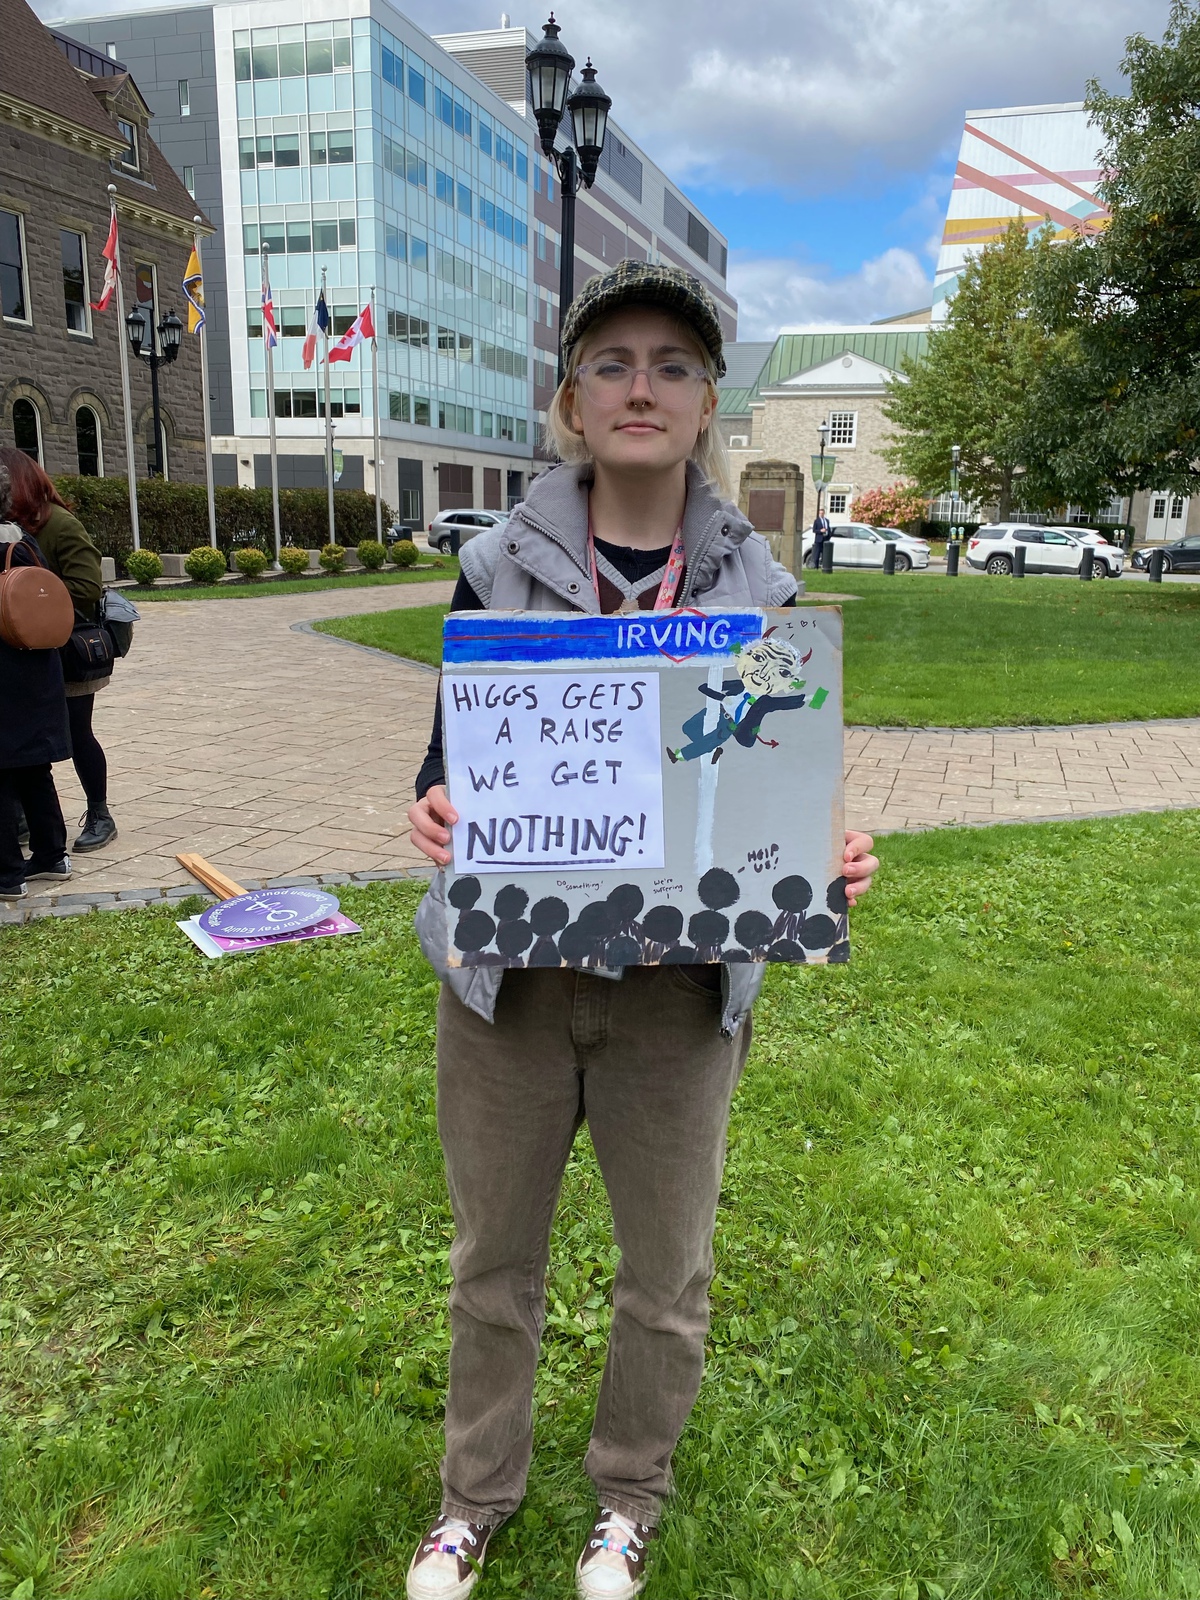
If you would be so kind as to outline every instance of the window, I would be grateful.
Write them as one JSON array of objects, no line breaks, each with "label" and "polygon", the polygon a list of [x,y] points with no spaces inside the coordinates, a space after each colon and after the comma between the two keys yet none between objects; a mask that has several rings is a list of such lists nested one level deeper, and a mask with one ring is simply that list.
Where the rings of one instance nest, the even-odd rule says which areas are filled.
[{"label": "window", "polygon": [[1153,520],[1164,520],[1166,516],[1167,501],[1165,497],[1157,497],[1153,500],[1151,515]]},{"label": "window", "polygon": [[439,415],[438,426],[443,429],[467,433],[473,433],[473,413],[472,408],[450,403],[439,403],[438,410]]},{"label": "window", "polygon": [[[281,38],[278,61],[280,79],[305,76],[306,62],[305,46],[302,40],[292,40],[284,43]],[[284,28],[280,30],[281,34],[292,30]]]},{"label": "window", "polygon": [[847,512],[848,492],[831,492],[827,498],[827,513],[830,518],[845,516]]},{"label": "window", "polygon": [[119,158],[120,164],[125,169],[136,172],[140,170],[138,146],[138,131],[135,125],[123,120],[118,120],[117,126],[126,143],[126,148]]},{"label": "window", "polygon": [[429,399],[413,396],[413,424],[425,426],[431,426],[430,405]]},{"label": "window", "polygon": [[287,222],[287,250],[289,254],[310,254],[312,250],[311,225],[307,222]]},{"label": "window", "polygon": [[182,169],[182,174],[184,186],[193,199],[195,198],[195,184],[194,167],[189,165],[184,165]]},{"label": "window", "polygon": [[415,103],[422,106],[426,105],[426,89],[425,80],[423,76],[410,67],[408,73],[408,95]]},{"label": "window", "polygon": [[18,214],[0,210],[0,310],[6,319],[21,322],[32,321],[26,295],[26,279],[23,240],[22,220]]},{"label": "window", "polygon": [[1178,520],[1182,518],[1184,513],[1184,498],[1179,496],[1174,496],[1171,501],[1170,516],[1172,520]]},{"label": "window", "polygon": [[276,135],[274,139],[274,162],[277,167],[298,167],[300,163],[299,136],[295,133]]},{"label": "window", "polygon": [[451,205],[454,203],[454,183],[450,175],[439,169],[436,172],[436,198]]},{"label": "window", "polygon": [[494,437],[494,418],[492,412],[480,411],[480,432],[481,436],[489,438]]},{"label": "window", "polygon": [[857,412],[831,412],[829,417],[830,431],[830,444],[834,446],[854,447],[856,443]]},{"label": "window", "polygon": [[349,331],[360,312],[357,306],[334,305],[331,309],[332,332],[336,337]]},{"label": "window", "polygon": [[179,116],[185,117],[190,115],[190,88],[188,80],[178,80]]},{"label": "window", "polygon": [[484,153],[490,155],[492,154],[492,134],[490,128],[481,122],[478,131],[478,141],[480,150]]},{"label": "window", "polygon": [[[415,348],[430,348],[430,326],[428,321],[402,312],[388,310],[387,316],[389,336],[401,343],[406,343]],[[442,333],[448,330],[439,330],[439,340]]]},{"label": "window", "polygon": [[439,326],[437,332],[437,346],[439,351],[454,354],[457,346],[457,340],[455,330]]},{"label": "window", "polygon": [[255,44],[251,51],[251,65],[253,78],[257,80],[277,78],[278,74],[278,52],[276,44]]},{"label": "window", "polygon": [[76,435],[78,470],[80,476],[103,476],[100,448],[100,433],[97,415],[91,407],[81,406],[76,413]]},{"label": "window", "polygon": [[458,212],[468,217],[472,216],[472,201],[471,192],[467,185],[460,182],[456,185],[457,208]]},{"label": "window", "polygon": [[70,332],[86,335],[90,334],[84,244],[83,238],[79,233],[60,229],[60,247],[64,294],[66,326]]},{"label": "window", "polygon": [[426,242],[415,237],[410,239],[410,258],[412,267],[416,270],[428,272],[428,246]]},{"label": "window", "polygon": [[278,306],[276,312],[278,329],[281,337],[305,337],[307,333],[308,319],[305,306]]},{"label": "window", "polygon": [[15,446],[36,461],[41,463],[41,440],[40,417],[36,407],[30,400],[22,398],[15,401],[13,405],[13,426]]},{"label": "window", "polygon": [[420,523],[423,519],[421,490],[417,488],[402,488],[400,492],[401,504],[401,521]]},{"label": "window", "polygon": [[117,60],[117,51],[115,42],[107,42],[105,46],[105,50],[108,57],[113,60]]},{"label": "window", "polygon": [[406,259],[406,250],[407,236],[403,230],[392,224],[388,223],[385,227],[385,248],[387,256],[392,259],[401,261]]}]

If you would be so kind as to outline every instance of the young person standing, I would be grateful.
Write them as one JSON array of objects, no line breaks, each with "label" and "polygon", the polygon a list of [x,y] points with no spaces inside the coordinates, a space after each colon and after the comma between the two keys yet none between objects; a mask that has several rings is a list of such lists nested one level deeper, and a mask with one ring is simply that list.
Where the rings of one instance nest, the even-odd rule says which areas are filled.
[{"label": "young person standing", "polygon": [[[671,1456],[697,1396],[703,1369],[714,1229],[730,1104],[751,1041],[750,1011],[765,971],[753,964],[638,967],[609,975],[572,969],[447,968],[444,883],[440,873],[417,914],[422,945],[443,979],[438,1018],[438,1121],[457,1232],[452,1250],[451,1345],[441,1512],[416,1550],[408,1574],[408,1600],[463,1600],[478,1580],[490,1535],[521,1502],[532,1450],[532,1393],[544,1311],[544,1280],[554,1208],[573,1139],[586,1120],[607,1190],[620,1249],[610,1342],[586,1464],[600,1508],[575,1570],[581,1600],[629,1600],[639,1592],[671,1475]],[[538,478],[506,525],[464,546],[455,609],[616,611],[635,608],[777,606],[794,603],[797,585],[727,497],[728,467],[713,419],[724,362],[718,309],[699,280],[673,267],[627,261],[586,283],[563,322],[566,374],[549,412],[549,432],[563,464]],[[444,785],[439,713],[410,818],[414,843],[441,867],[449,864],[450,827],[457,819]],[[868,835],[850,833],[843,868],[851,903],[867,889],[877,865]]]},{"label": "young person standing", "polygon": [[[0,449],[0,459],[8,469],[12,485],[12,516],[36,542],[48,567],[62,580],[70,592],[79,623],[95,623],[103,586],[100,552],[81,522],[72,514],[42,467],[18,449]],[[116,838],[117,828],[107,803],[107,759],[92,726],[95,695],[111,682],[111,675],[82,681],[65,681],[73,763],[87,803],[73,850],[83,852],[98,850]]]}]

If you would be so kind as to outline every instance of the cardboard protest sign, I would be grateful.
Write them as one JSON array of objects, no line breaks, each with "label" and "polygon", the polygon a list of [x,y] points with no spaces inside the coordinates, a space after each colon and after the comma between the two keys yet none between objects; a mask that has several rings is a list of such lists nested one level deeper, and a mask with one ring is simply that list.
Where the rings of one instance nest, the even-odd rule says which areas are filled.
[{"label": "cardboard protest sign", "polygon": [[442,695],[448,792],[460,818],[452,832],[453,867],[448,872],[451,965],[614,967],[692,961],[845,961],[850,951],[841,864],[844,840],[840,611],[790,608],[774,611],[623,613],[610,616],[470,612],[450,615],[445,623]]}]

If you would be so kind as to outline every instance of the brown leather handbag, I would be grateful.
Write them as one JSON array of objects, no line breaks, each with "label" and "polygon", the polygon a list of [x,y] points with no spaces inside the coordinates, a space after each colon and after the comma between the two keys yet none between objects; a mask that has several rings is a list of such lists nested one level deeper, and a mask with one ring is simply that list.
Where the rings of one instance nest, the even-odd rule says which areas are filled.
[{"label": "brown leather handbag", "polygon": [[3,569],[0,573],[0,638],[13,649],[24,650],[58,649],[70,639],[74,627],[75,613],[70,594],[62,580],[43,565],[12,566],[16,544],[10,543],[5,546]]}]

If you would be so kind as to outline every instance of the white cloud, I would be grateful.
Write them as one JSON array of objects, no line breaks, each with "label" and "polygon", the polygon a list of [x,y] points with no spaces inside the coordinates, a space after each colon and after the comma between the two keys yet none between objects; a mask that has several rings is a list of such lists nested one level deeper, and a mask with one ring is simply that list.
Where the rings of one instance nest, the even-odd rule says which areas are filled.
[{"label": "white cloud", "polygon": [[749,257],[731,253],[728,285],[739,302],[739,340],[772,339],[780,332],[795,332],[849,324],[861,324],[928,305],[932,287],[930,276],[916,255],[906,250],[892,247],[849,274],[835,277],[809,265],[781,258]]},{"label": "white cloud", "polygon": [[[1075,5],[1049,5],[1042,0],[791,0],[582,0],[561,0],[555,7],[567,45],[581,62],[590,50],[619,122],[678,181],[813,194],[901,173],[922,173],[956,147],[966,108],[1081,100],[1090,76],[1116,85],[1125,36],[1137,30],[1160,35],[1167,18],[1169,0],[1079,0]],[[443,0],[400,0],[417,22],[440,31],[497,25],[496,0],[460,0],[451,17]],[[540,32],[541,12],[513,11],[513,21]]]}]

